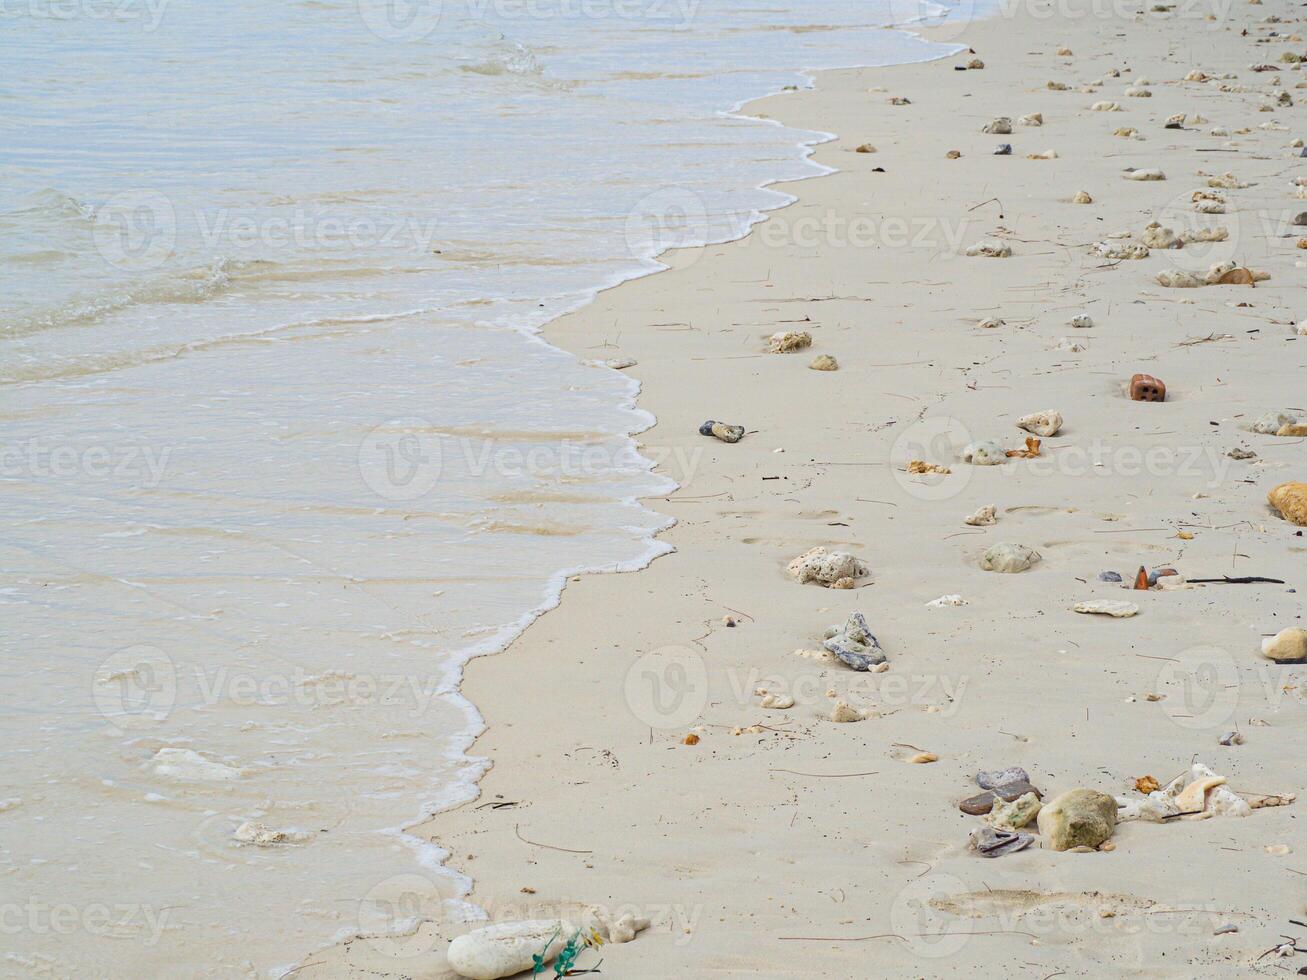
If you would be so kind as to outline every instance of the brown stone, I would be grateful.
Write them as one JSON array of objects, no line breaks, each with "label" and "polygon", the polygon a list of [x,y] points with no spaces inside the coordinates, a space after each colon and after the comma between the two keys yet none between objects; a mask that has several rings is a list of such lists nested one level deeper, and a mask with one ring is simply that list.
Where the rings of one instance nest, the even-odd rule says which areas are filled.
[{"label": "brown stone", "polygon": [[996,801],[1000,799],[1006,802],[1011,802],[1028,793],[1033,793],[1038,797],[1040,792],[1027,782],[1021,781],[1004,785],[996,790],[989,790],[959,802],[959,809],[964,813],[975,816],[988,814],[992,809]]},{"label": "brown stone", "polygon": [[1137,372],[1131,379],[1130,386],[1130,399],[1138,401],[1150,401],[1161,402],[1166,400],[1166,386],[1162,381],[1153,376]]}]

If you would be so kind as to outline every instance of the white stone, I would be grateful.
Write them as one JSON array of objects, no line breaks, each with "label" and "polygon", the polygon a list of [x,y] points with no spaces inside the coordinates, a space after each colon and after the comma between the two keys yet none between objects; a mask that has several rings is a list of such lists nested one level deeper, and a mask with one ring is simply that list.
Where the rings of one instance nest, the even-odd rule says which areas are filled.
[{"label": "white stone", "polygon": [[1078,613],[1104,615],[1116,618],[1126,618],[1135,616],[1139,611],[1139,607],[1134,603],[1118,600],[1092,600],[1078,603],[1072,609]]},{"label": "white stone", "polygon": [[1017,427],[1043,437],[1051,437],[1056,435],[1063,425],[1063,418],[1057,410],[1049,409],[1044,411],[1025,415],[1016,422]]}]

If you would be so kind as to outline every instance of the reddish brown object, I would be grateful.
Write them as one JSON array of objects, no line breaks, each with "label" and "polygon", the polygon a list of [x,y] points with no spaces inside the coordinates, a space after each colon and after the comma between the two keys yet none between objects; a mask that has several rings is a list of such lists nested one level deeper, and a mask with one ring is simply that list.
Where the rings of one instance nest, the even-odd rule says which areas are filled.
[{"label": "reddish brown object", "polygon": [[1136,590],[1150,590],[1148,573],[1145,567],[1140,566],[1133,587]]},{"label": "reddish brown object", "polygon": [[1161,402],[1166,400],[1166,385],[1154,376],[1138,373],[1132,376],[1130,384],[1130,399],[1138,401],[1150,401]]}]

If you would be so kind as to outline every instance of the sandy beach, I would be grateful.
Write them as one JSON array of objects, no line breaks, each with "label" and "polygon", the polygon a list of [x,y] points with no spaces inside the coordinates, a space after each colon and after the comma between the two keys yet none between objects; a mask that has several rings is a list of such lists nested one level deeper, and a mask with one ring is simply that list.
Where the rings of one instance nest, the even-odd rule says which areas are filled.
[{"label": "sandy beach", "polygon": [[[1076,787],[1139,800],[1150,776],[1163,786],[1203,762],[1242,797],[1300,793],[1306,736],[1302,669],[1262,657],[1262,638],[1302,623],[1303,532],[1266,503],[1273,486],[1307,478],[1303,439],[1251,431],[1266,412],[1306,415],[1302,235],[1303,72],[1284,53],[1306,54],[1299,8],[1279,0],[1229,5],[1024,5],[924,34],[970,49],[932,64],[821,73],[814,88],[752,103],[747,113],[838,135],[813,153],[836,173],[785,187],[799,197],[738,242],[666,254],[670,270],[617,287],[547,328],[547,339],[583,359],[628,359],[656,425],[637,438],[679,491],[646,503],[678,522],[660,539],[675,550],[640,572],[573,579],[559,604],[501,654],[472,661],[462,687],[488,724],[472,751],[493,763],[476,799],[419,827],[475,885],[468,899],[497,922],[571,915],[589,906],[653,921],[634,941],[587,952],[578,964],[624,980],[677,977],[1234,976],[1296,972],[1307,946],[1301,801],[1233,816],[1119,822],[1106,849],[1057,852],[1041,834],[1025,849],[987,860],[968,845],[985,820],[959,811],[981,772],[1021,766],[1047,802]],[[477,926],[441,915],[444,880],[417,869],[413,881],[377,884],[416,929],[401,937],[379,931],[303,959],[296,977],[445,977],[448,940]],[[859,672],[820,654],[824,630],[861,611],[887,657],[887,670]],[[870,569],[847,590],[794,581],[786,565],[817,546],[858,556]],[[1048,409],[1064,420],[1031,457],[978,466],[961,458],[969,443],[1026,446],[1019,418]],[[1120,258],[1154,221],[1176,233],[1225,227],[1227,238]],[[1163,287],[1158,273],[1203,275],[1223,260],[1270,277],[1190,288]],[[1000,542],[1033,548],[1041,560],[1018,575],[982,570],[982,556]],[[1139,567],[1176,570],[1178,588],[1130,589]],[[1128,386],[1138,372],[1165,382],[1165,402],[1131,400]],[[1072,611],[1092,601],[1133,602],[1138,614],[1120,618]],[[698,433],[708,419],[747,428],[734,445]],[[811,347],[771,354],[770,336],[806,330]],[[964,519],[990,504],[997,522],[972,527]],[[949,469],[949,474],[909,474],[913,459]],[[996,243],[1004,257],[965,254],[980,243]],[[1283,582],[1191,583],[1247,575]],[[838,371],[810,369],[818,354],[836,358]],[[1127,171],[1154,168],[1165,180],[1127,179]],[[862,721],[830,721],[837,702]]]}]

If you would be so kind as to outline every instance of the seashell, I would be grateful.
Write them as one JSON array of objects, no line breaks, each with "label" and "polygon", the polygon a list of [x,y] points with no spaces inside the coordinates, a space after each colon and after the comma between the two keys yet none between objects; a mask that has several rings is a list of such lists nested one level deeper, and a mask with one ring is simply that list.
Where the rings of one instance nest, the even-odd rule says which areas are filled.
[{"label": "seashell", "polygon": [[1122,111],[1122,107],[1117,102],[1104,100],[1093,103],[1090,107],[1091,111],[1100,112],[1113,112]]},{"label": "seashell", "polygon": [[964,521],[967,525],[974,526],[990,526],[997,523],[996,505],[986,505],[979,508]]},{"label": "seashell", "polygon": [[[989,317],[978,321],[976,327],[984,329],[993,329],[1005,326],[1005,321],[996,317]],[[1307,321],[1304,321],[1304,326],[1307,326]]]},{"label": "seashell", "polygon": [[776,709],[781,710],[791,708],[795,705],[794,697],[788,695],[767,693],[762,696],[760,706],[765,709]]},{"label": "seashell", "polygon": [[1002,573],[1017,573],[1028,569],[1041,560],[1039,553],[1024,545],[1008,543],[998,543],[988,548],[980,560],[980,566],[983,570]]},{"label": "seashell", "polygon": [[1211,76],[1200,70],[1194,69],[1184,76],[1184,81],[1203,82],[1209,80]]},{"label": "seashell", "polygon": [[787,567],[787,572],[801,584],[813,581],[828,585],[842,578],[860,578],[870,575],[870,569],[863,561],[848,553],[836,551],[829,551],[823,547],[816,547],[791,561]]},{"label": "seashell", "polygon": [[1163,171],[1157,168],[1143,168],[1141,169],[1134,169],[1127,171],[1124,175],[1126,179],[1140,181],[1158,181],[1167,180]]},{"label": "seashell", "polygon": [[1079,204],[1089,204],[1093,203],[1093,199],[1087,191],[1081,190],[1076,193],[1072,199],[1072,203]]},{"label": "seashell", "polygon": [[1017,427],[1043,437],[1051,437],[1056,435],[1060,430],[1063,424],[1063,418],[1058,410],[1050,409],[1020,417],[1016,423]]},{"label": "seashell", "polygon": [[1297,416],[1283,411],[1271,411],[1262,416],[1252,424],[1251,430],[1256,433],[1272,435],[1277,434],[1283,426],[1292,424],[1297,422]]},{"label": "seashell", "polygon": [[838,370],[839,365],[837,361],[832,355],[826,354],[820,354],[812,360],[808,366],[812,370],[829,372]]},{"label": "seashell", "polygon": [[776,353],[788,353],[810,347],[812,343],[812,335],[806,331],[780,331],[772,335],[769,339],[769,352]]},{"label": "seashell", "polygon": [[699,744],[700,740],[700,736],[694,733],[688,733],[682,741],[682,744],[689,746],[693,746]]},{"label": "seashell", "polygon": [[1176,796],[1174,801],[1179,813],[1196,813],[1204,811],[1207,791],[1226,783],[1226,777],[1220,776],[1207,776],[1195,780],[1189,784]]},{"label": "seashell", "polygon": [[1179,113],[1171,116],[1166,119],[1164,124],[1164,128],[1171,129],[1182,129],[1187,118],[1185,113]]},{"label": "seashell", "polygon": [[1278,663],[1307,663],[1307,630],[1300,627],[1287,627],[1274,636],[1263,639],[1261,649],[1263,656]]},{"label": "seashell", "polygon": [[1307,436],[1307,423],[1291,423],[1281,427],[1275,434],[1282,437],[1303,437]]},{"label": "seashell", "polygon": [[1063,46],[1056,51],[1056,55],[1066,57],[1072,56],[1073,52],[1070,48]]},{"label": "seashell", "polygon": [[965,254],[970,257],[988,257],[1003,258],[1011,256],[1012,252],[1007,244],[991,240],[986,240],[975,244],[967,248]]},{"label": "seashell", "polygon": [[1114,131],[1113,135],[1118,137],[1127,138],[1134,138],[1137,134],[1137,130],[1133,127],[1119,127]]},{"label": "seashell", "polygon": [[1073,328],[1093,328],[1094,322],[1090,315],[1082,313],[1073,316],[1069,323]]},{"label": "seashell", "polygon": [[1028,154],[1026,159],[1033,160],[1048,160],[1057,159],[1058,157],[1056,150],[1049,149],[1038,153]]},{"label": "seashell", "polygon": [[921,752],[912,756],[908,761],[913,764],[930,764],[938,761],[939,757],[935,754],[930,752]]},{"label": "seashell", "polygon": [[855,148],[855,153],[869,154],[877,152],[877,148],[873,145],[869,143],[864,143]]},{"label": "seashell", "polygon": [[1011,134],[1012,130],[1012,120],[1008,117],[997,117],[982,128],[983,133],[998,135]]},{"label": "seashell", "polygon": [[968,445],[962,452],[962,461],[977,465],[997,465],[1003,463],[1006,458],[1006,452],[998,443],[991,440],[984,440]]},{"label": "seashell", "polygon": [[946,154],[946,159],[959,159],[962,155],[960,151],[956,150],[949,150]]},{"label": "seashell", "polygon": [[1072,353],[1084,353],[1088,348],[1081,343],[1071,338],[1063,338],[1054,349],[1058,351],[1062,351]]},{"label": "seashell", "polygon": [[1117,600],[1092,600],[1078,603],[1072,607],[1076,613],[1104,615],[1114,618],[1127,618],[1135,616],[1139,611],[1139,607],[1133,603]]},{"label": "seashell", "polygon": [[1038,127],[1043,125],[1043,120],[1042,113],[1038,112],[1034,112],[1020,117],[1018,121],[1021,125],[1033,127]]},{"label": "seashell", "polygon": [[978,58],[974,58],[967,62],[966,66],[968,70],[983,70],[985,66],[984,62]]}]

